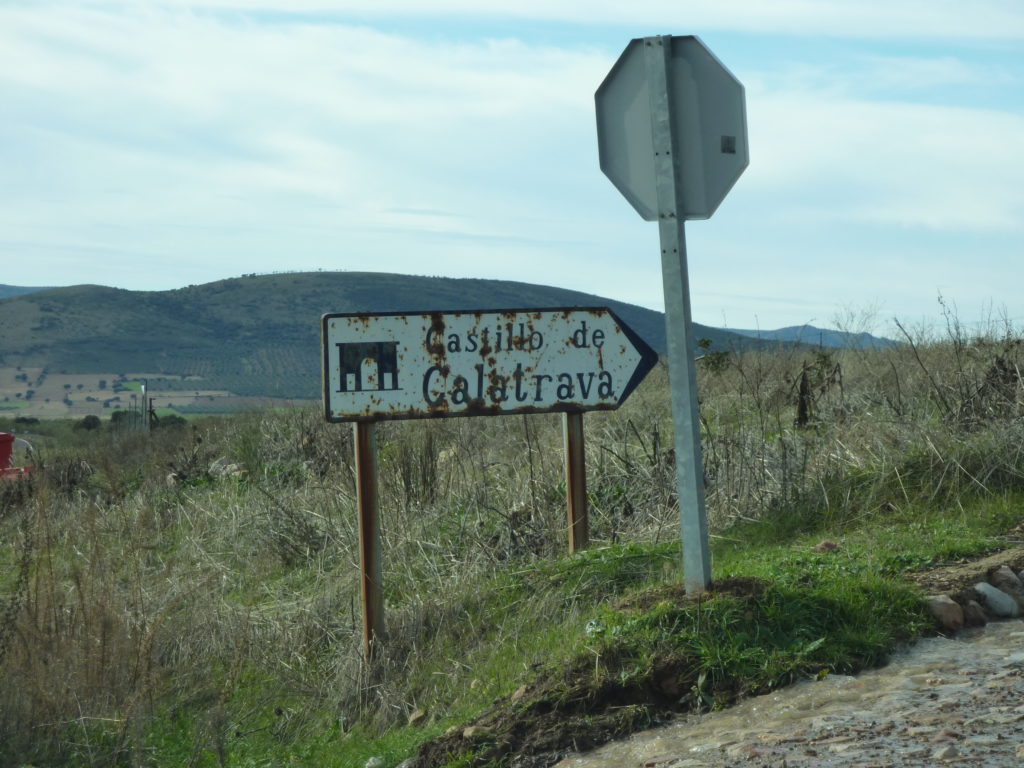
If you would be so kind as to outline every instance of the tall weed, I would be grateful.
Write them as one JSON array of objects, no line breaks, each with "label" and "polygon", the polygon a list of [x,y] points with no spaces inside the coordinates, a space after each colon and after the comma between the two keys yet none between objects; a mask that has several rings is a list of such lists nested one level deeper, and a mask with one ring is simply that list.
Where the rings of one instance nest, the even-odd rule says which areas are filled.
[{"label": "tall weed", "polygon": [[[0,496],[0,733],[0,763],[144,765],[155,750],[179,756],[182,764],[226,764],[256,739],[344,738],[401,724],[418,708],[427,708],[438,723],[513,685],[517,673],[560,643],[559,622],[576,622],[592,605],[645,579],[672,578],[678,529],[674,450],[666,371],[660,366],[618,412],[586,415],[591,548],[579,558],[556,561],[568,542],[559,415],[389,423],[378,431],[387,635],[384,654],[374,669],[362,662],[351,427],[324,423],[318,409],[211,419],[147,436],[76,432],[63,448],[58,435],[39,446],[44,470],[32,487]],[[775,541],[877,519],[1023,487],[1020,342],[1011,329],[973,338],[952,321],[943,339],[910,334],[907,343],[874,349],[833,350],[807,347],[706,354],[700,363],[701,423],[709,516],[714,537]],[[624,552],[642,543],[646,553],[634,570]],[[531,564],[539,580],[516,579]]]}]

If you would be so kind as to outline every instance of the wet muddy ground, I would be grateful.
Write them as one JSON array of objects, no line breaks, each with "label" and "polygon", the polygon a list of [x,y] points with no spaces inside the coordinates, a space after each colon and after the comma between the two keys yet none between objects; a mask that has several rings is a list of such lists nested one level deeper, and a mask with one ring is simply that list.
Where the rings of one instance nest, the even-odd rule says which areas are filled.
[{"label": "wet muddy ground", "polygon": [[975,766],[999,768],[1024,765],[1024,620],[1011,620],[961,632],[952,638],[928,638],[895,655],[890,665],[854,677],[828,676],[746,701],[726,711],[682,718],[668,725],[642,732],[583,755],[570,756],[557,764],[557,768],[724,768],[728,766],[845,766],[863,768],[898,766]]}]

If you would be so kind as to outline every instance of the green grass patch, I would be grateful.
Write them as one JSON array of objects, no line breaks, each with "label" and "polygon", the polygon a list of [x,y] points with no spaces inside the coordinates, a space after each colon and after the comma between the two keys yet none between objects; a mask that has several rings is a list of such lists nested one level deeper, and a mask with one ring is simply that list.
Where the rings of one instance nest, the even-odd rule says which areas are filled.
[{"label": "green grass patch", "polygon": [[[769,518],[760,523],[746,524],[731,531],[715,545],[715,569],[724,575],[741,574],[772,579],[777,573],[801,569],[811,574],[872,570],[891,575],[945,565],[985,555],[1006,545],[1001,535],[1023,519],[1024,493],[1008,492],[998,495],[966,497],[953,506],[931,508],[926,506],[911,507],[899,514],[865,518],[856,526],[809,526],[811,531],[794,532],[787,521]],[[823,538],[840,544],[836,550],[820,553],[812,550]]]},{"label": "green grass patch", "polygon": [[538,565],[527,583],[539,577],[569,600],[571,595],[598,607],[578,612],[575,622],[562,624],[560,648],[531,679],[529,697],[518,702],[503,700],[475,720],[494,735],[480,746],[456,733],[425,746],[430,766],[501,766],[516,754],[559,754],[567,749],[599,744],[655,722],[670,713],[725,707],[742,697],[832,672],[849,674],[880,664],[898,646],[934,629],[917,589],[902,574],[983,555],[1000,546],[999,535],[1022,519],[1020,495],[1007,495],[973,499],[964,507],[909,510],[898,520],[867,519],[859,526],[835,531],[840,545],[831,551],[815,552],[818,533],[796,537],[788,545],[720,541],[716,547],[715,587],[700,599],[684,595],[680,586],[664,582],[665,565],[678,558],[678,545],[615,547]]}]

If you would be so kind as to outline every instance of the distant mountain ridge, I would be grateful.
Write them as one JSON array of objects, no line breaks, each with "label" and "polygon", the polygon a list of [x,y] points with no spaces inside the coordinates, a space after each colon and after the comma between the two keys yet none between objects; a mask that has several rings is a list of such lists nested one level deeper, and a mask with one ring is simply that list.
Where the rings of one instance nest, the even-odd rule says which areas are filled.
[{"label": "distant mountain ridge", "polygon": [[864,332],[854,333],[829,329],[823,329],[807,324],[797,326],[791,326],[774,330],[751,330],[733,329],[734,333],[757,339],[790,343],[797,343],[815,346],[858,349],[888,347],[899,343],[896,341]]},{"label": "distant mountain ridge", "polygon": [[[246,276],[167,291],[145,292],[86,285],[27,292],[0,301],[0,366],[29,366],[70,373],[149,372],[152,389],[222,389],[244,395],[318,398],[320,382],[319,318],[323,313],[404,312],[595,306],[608,306],[658,352],[666,348],[663,313],[584,293],[551,287],[509,281],[353,272],[318,272]],[[728,349],[757,343],[731,332],[696,324],[695,337],[710,339],[713,349]],[[193,377],[189,382],[175,381],[181,376]]]},{"label": "distant mountain ridge", "polygon": [[23,295],[51,289],[48,287],[31,287],[15,286],[0,284],[0,300],[16,296]]}]

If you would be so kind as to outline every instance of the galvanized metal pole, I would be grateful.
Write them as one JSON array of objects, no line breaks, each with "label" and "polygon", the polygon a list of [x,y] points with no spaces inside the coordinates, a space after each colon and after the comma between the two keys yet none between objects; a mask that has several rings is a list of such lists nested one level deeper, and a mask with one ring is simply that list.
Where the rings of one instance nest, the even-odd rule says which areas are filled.
[{"label": "galvanized metal pole", "polygon": [[582,413],[568,413],[564,414],[563,425],[569,543],[568,547],[570,555],[586,547],[589,539],[589,526],[587,504],[583,417]]},{"label": "galvanized metal pole", "polygon": [[699,409],[695,365],[692,353],[696,347],[692,328],[684,227],[682,217],[680,175],[681,155],[674,144],[669,89],[672,84],[670,37],[651,37],[644,40],[645,65],[650,99],[664,290],[667,345],[674,428],[676,465],[681,529],[685,588],[689,592],[701,592],[709,586],[711,573],[700,439]]},{"label": "galvanized metal pole", "polygon": [[364,656],[368,662],[373,660],[384,635],[384,628],[380,534],[378,507],[378,485],[376,435],[376,422],[355,422],[354,430],[360,564],[360,575],[363,621],[363,642]]}]

